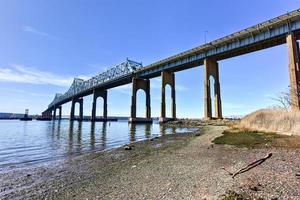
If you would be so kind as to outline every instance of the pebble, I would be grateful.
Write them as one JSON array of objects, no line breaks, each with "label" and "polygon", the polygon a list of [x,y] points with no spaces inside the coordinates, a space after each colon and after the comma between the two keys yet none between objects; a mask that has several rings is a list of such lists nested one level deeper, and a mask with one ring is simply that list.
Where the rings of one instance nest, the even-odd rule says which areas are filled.
[{"label": "pebble", "polygon": [[122,148],[125,150],[132,150],[132,147],[128,145],[126,145]]},{"label": "pebble", "polygon": [[256,192],[259,191],[258,187],[256,186],[251,186],[249,189]]}]

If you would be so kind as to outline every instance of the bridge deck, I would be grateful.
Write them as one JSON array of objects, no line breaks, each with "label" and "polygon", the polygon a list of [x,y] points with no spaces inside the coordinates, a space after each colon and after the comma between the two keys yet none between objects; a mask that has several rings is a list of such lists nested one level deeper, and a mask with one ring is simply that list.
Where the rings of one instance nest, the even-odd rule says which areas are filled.
[{"label": "bridge deck", "polygon": [[229,58],[260,50],[286,43],[286,34],[293,32],[299,40],[300,36],[300,9],[294,11],[267,21],[256,25],[235,33],[189,50],[151,64],[145,67],[138,72],[138,77],[149,78],[159,76],[161,71],[165,70],[176,71],[186,70],[185,69],[202,65],[205,58],[212,57],[216,58],[218,60]]}]

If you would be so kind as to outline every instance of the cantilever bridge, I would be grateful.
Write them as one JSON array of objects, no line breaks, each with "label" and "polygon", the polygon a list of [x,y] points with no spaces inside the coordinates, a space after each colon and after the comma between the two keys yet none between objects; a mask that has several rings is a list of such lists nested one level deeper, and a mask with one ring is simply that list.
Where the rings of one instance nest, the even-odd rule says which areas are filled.
[{"label": "cantilever bridge", "polygon": [[[165,87],[167,84],[171,86],[172,108],[172,119],[176,119],[175,80],[175,72],[204,65],[204,102],[205,118],[222,118],[221,94],[220,89],[218,61],[272,47],[286,43],[288,50],[288,65],[292,103],[292,111],[300,111],[300,100],[298,95],[300,79],[300,68],[299,44],[297,41],[300,37],[300,9],[294,11],[269,20],[235,33],[170,57],[144,67],[142,64],[128,59],[104,72],[86,80],[75,78],[69,90],[63,94],[56,94],[54,99],[42,114],[43,118],[49,118],[56,119],[56,110],[59,109],[59,120],[61,117],[62,104],[72,101],[70,116],[71,121],[75,119],[74,111],[76,102],[80,104],[79,115],[79,120],[83,120],[83,99],[82,97],[93,94],[93,103],[91,120],[96,120],[96,101],[98,97],[104,98],[103,115],[103,120],[107,120],[107,90],[119,86],[132,83],[132,97],[130,122],[147,122],[151,121],[150,91],[150,79],[158,76],[162,76],[161,94],[161,112],[160,121],[167,121],[165,111]],[[146,118],[136,118],[136,93],[138,89],[144,90],[146,94]],[[212,104],[210,90],[210,77],[214,78],[214,98],[215,114],[212,113]]]},{"label": "cantilever bridge", "polygon": [[78,96],[85,94],[85,95],[93,92],[94,89],[102,87],[102,88],[106,86],[110,80],[114,80],[118,82],[129,77],[132,77],[132,73],[133,73],[143,66],[142,65],[142,64],[127,59],[127,60],[115,66],[110,68],[110,69],[91,78],[87,80],[79,79],[80,78],[75,78],[72,84],[67,92],[63,94],[56,94],[54,100],[52,101],[48,107],[50,108],[57,105],[58,104],[62,104],[69,101]]}]

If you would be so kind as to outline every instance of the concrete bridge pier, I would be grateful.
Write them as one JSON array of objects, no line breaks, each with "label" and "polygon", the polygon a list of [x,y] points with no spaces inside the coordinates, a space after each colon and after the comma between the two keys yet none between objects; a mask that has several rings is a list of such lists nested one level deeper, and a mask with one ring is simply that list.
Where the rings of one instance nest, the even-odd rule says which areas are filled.
[{"label": "concrete bridge pier", "polygon": [[58,119],[61,120],[62,112],[62,106],[57,106],[59,107],[54,107],[53,110],[52,120],[56,120],[56,114],[57,108],[59,110],[59,114]]},{"label": "concrete bridge pier", "polygon": [[288,51],[288,64],[290,83],[290,87],[291,105],[291,109],[293,112],[300,111],[300,63],[299,48],[299,44],[296,39],[293,33],[291,33],[287,35],[286,39]]},{"label": "concrete bridge pier", "polygon": [[214,79],[214,98],[215,114],[215,118],[220,119],[222,119],[222,113],[221,98],[220,89],[219,74],[218,63],[215,59],[209,58],[208,58],[204,60],[204,115],[206,119],[210,119],[214,118],[212,115],[212,110],[211,95],[210,91],[211,89],[210,77],[211,75]]},{"label": "concrete bridge pier", "polygon": [[93,93],[93,97],[92,112],[91,121],[96,121],[97,119],[96,115],[97,105],[97,99],[98,97],[102,97],[103,99],[103,121],[106,121],[107,119],[107,90],[103,90],[95,89]]},{"label": "concrete bridge pier", "polygon": [[83,119],[83,98],[78,98],[76,99],[72,99],[71,108],[70,119],[71,121],[75,120],[75,104],[78,103],[79,103],[79,118],[78,120],[82,121]]},{"label": "concrete bridge pier", "polygon": [[60,106],[58,107],[59,111],[59,120],[61,120],[62,116],[62,106]]},{"label": "concrete bridge pier", "polygon": [[[175,76],[174,72],[166,71],[162,71],[161,74],[162,79],[161,92],[161,115],[159,121],[162,123],[172,120],[175,120],[176,118],[176,108],[175,89]],[[171,89],[171,118],[167,118],[166,115],[166,110],[165,93],[165,89],[166,85],[170,85]]]},{"label": "concrete bridge pier", "polygon": [[56,120],[56,107],[54,107],[53,110],[52,120]]},{"label": "concrete bridge pier", "polygon": [[[144,79],[133,77],[132,82],[132,95],[131,110],[131,114],[129,119],[129,123],[152,123],[151,113],[150,96],[150,80],[148,79]],[[144,118],[137,118],[136,115],[136,94],[139,89],[143,89],[146,94],[146,117]]]}]

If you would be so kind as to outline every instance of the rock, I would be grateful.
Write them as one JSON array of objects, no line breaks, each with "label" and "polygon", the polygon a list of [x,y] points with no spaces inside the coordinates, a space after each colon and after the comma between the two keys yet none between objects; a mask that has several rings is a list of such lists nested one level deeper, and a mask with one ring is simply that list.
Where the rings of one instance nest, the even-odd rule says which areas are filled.
[{"label": "rock", "polygon": [[132,150],[132,147],[129,145],[124,145],[123,149],[126,150]]},{"label": "rock", "polygon": [[30,174],[25,175],[28,177],[29,177],[32,175]]},{"label": "rock", "polygon": [[231,190],[230,190],[228,191],[223,195],[220,197],[223,199],[235,199],[239,200],[246,199],[251,199],[249,198],[248,197]]},{"label": "rock", "polygon": [[260,190],[259,189],[257,186],[250,186],[249,189],[256,192]]},{"label": "rock", "polygon": [[300,177],[300,172],[299,172],[295,174],[297,177]]},{"label": "rock", "polygon": [[262,184],[260,183],[256,184],[260,187],[262,187]]},{"label": "rock", "polygon": [[195,136],[198,137],[202,135],[200,133],[196,133]]}]

